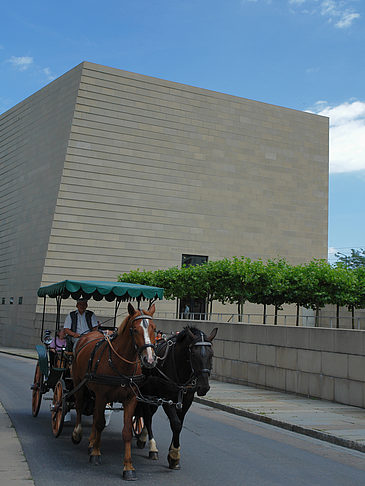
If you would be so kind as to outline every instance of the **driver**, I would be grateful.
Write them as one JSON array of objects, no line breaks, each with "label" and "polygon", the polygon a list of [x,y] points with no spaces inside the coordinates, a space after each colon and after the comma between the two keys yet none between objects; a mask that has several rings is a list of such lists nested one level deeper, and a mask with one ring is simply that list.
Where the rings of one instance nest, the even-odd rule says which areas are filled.
[{"label": "driver", "polygon": [[78,299],[76,305],[77,310],[70,312],[66,318],[64,325],[64,329],[66,334],[71,337],[74,344],[74,349],[80,335],[88,332],[93,331],[98,329],[98,323],[95,314],[91,311],[87,310],[88,305],[86,299]]}]

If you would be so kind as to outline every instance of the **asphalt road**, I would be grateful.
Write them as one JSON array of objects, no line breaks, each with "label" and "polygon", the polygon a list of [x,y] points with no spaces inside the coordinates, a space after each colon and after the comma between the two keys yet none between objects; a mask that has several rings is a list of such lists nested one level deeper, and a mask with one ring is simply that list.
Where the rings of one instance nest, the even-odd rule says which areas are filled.
[{"label": "asphalt road", "polygon": [[[171,437],[167,420],[160,409],[155,420],[155,435],[160,452],[160,461],[149,461],[148,450],[133,449],[133,459],[138,477],[138,484],[151,486],[180,485],[220,486],[229,484],[247,486],[363,486],[365,482],[365,454],[339,447],[200,405],[194,404],[187,417],[182,436],[181,471],[168,470],[166,456]],[[35,360],[7,356],[0,353],[0,399],[12,420],[22,444],[36,486],[63,486],[69,483],[81,486],[112,485],[121,482],[123,444],[121,439],[122,413],[113,412],[110,424],[104,431],[102,439],[103,464],[99,466],[89,466],[87,452],[87,437],[90,430],[90,419],[86,419],[83,442],[76,447],[70,440],[72,425],[65,425],[60,437],[56,439],[52,436],[50,422],[49,401],[44,401],[37,419],[31,416],[31,396],[30,385],[33,379]]]}]

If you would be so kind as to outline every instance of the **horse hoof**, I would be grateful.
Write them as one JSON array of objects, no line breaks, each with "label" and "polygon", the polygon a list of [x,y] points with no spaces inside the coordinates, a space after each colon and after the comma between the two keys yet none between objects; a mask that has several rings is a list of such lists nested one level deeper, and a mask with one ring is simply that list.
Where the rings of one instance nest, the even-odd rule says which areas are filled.
[{"label": "horse hoof", "polygon": [[89,459],[90,464],[95,465],[101,465],[101,456],[97,455],[91,455],[90,454]]},{"label": "horse hoof", "polygon": [[129,481],[133,481],[138,479],[137,478],[136,475],[135,470],[124,470],[123,473],[123,480]]},{"label": "horse hoof", "polygon": [[143,449],[144,448],[146,443],[145,441],[142,441],[139,439],[138,438],[136,444],[139,449]]},{"label": "horse hoof", "polygon": [[169,469],[175,470],[179,470],[180,468],[179,459],[172,459],[169,455],[168,457]]},{"label": "horse hoof", "polygon": [[80,443],[82,438],[82,437],[77,438],[76,440],[72,434],[71,439],[73,444],[76,445]]},{"label": "horse hoof", "polygon": [[150,451],[149,454],[149,459],[154,460],[158,460],[158,452],[154,452]]}]

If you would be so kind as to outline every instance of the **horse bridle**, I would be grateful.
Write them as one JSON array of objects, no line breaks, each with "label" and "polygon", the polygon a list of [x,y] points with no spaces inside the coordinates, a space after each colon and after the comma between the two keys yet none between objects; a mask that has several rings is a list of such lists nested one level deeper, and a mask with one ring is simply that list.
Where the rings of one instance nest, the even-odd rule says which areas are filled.
[{"label": "horse bridle", "polygon": [[[197,341],[190,344],[189,347],[189,354],[190,364],[195,376],[199,376],[198,375],[193,366],[192,359],[191,350],[196,346],[200,346],[201,348],[201,356],[205,356],[206,351],[205,347],[212,347],[212,343],[210,341],[206,341],[204,337],[204,333],[200,331],[200,337],[201,341]],[[200,372],[201,374],[206,373],[207,373],[209,377],[211,373],[211,369],[207,368],[203,368]]]},{"label": "horse bridle", "polygon": [[[150,347],[155,351],[155,345],[151,343],[146,343],[142,346],[138,347],[135,341],[133,330],[131,326],[130,331],[133,341],[134,346],[137,353],[141,360],[141,355],[144,350]],[[151,319],[152,319],[152,317],[143,313],[139,315],[134,317],[131,322],[133,323],[135,321],[139,319],[142,319],[143,321]],[[144,325],[142,321],[142,323],[143,327]],[[142,312],[144,311],[139,311]]]}]

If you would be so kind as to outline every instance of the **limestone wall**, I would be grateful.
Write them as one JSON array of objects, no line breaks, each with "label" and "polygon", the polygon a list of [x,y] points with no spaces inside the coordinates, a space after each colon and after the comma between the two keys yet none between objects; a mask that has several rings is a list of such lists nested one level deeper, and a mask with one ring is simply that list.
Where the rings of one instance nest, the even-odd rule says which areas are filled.
[{"label": "limestone wall", "polygon": [[60,181],[63,169],[81,71],[81,66],[67,73],[0,116],[0,306],[0,342],[5,345],[27,346],[34,335],[33,321],[37,300],[36,291],[40,285],[59,188]]},{"label": "limestone wall", "polygon": [[[193,322],[208,335],[214,327],[218,327],[218,333],[214,343],[214,377],[219,380],[252,385],[291,392],[365,408],[365,332],[361,330],[350,330],[315,328],[298,328],[292,327],[239,324],[227,324],[198,321]],[[179,330],[189,321],[155,320],[157,326],[167,332]]]},{"label": "limestone wall", "polygon": [[[118,274],[137,268],[151,270],[181,265],[182,254],[206,256],[210,260],[243,255],[254,259],[283,257],[293,264],[327,257],[328,150],[328,118],[85,62],[0,116],[0,284],[0,343],[17,345],[27,344],[35,337],[34,320],[35,310],[41,311],[41,300],[35,308],[37,287],[67,279],[116,281]],[[158,310],[175,311],[175,302],[162,301]],[[71,301],[65,303],[65,311],[75,307]]]}]

